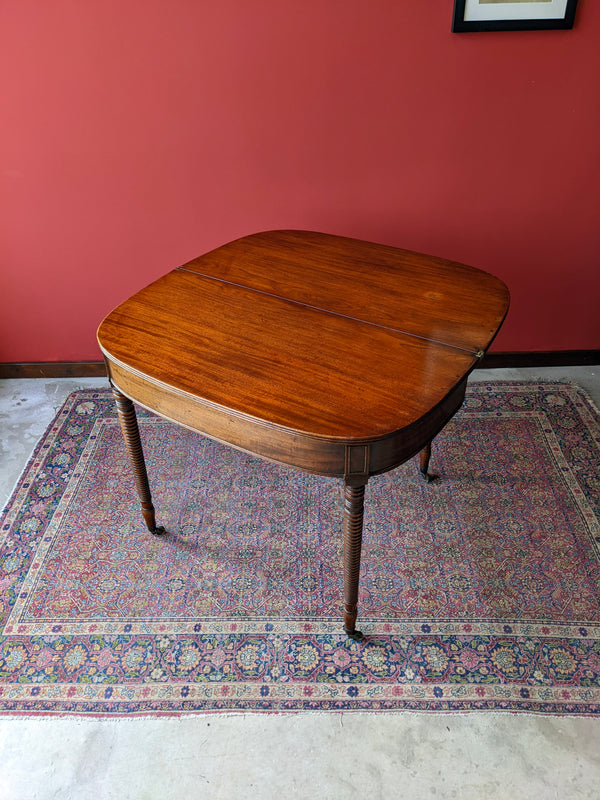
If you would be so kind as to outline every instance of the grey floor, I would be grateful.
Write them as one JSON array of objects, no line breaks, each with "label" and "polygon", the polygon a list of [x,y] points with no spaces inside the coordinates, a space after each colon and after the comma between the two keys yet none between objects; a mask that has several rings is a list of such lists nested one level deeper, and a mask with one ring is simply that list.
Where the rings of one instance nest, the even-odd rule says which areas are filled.
[{"label": "grey floor", "polygon": [[[309,714],[269,715],[210,715],[177,719],[0,718],[0,800],[71,800],[76,798],[149,800],[155,798],[324,798],[334,800],[367,797],[371,800],[394,798],[533,799],[600,798],[600,720],[501,714]],[[74,389],[107,385],[104,380],[0,380],[0,507],[5,504],[36,443],[65,397]],[[481,370],[474,373],[472,380],[517,380],[522,379],[569,380],[585,387],[600,407],[600,367],[557,369]]]}]

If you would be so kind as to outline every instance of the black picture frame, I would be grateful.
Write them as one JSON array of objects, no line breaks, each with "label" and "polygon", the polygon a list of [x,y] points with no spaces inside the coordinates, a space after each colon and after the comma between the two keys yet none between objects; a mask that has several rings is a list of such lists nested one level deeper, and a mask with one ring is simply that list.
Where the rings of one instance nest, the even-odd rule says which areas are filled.
[{"label": "black picture frame", "polygon": [[573,28],[577,0],[567,0],[563,17],[550,19],[546,18],[516,19],[510,19],[502,18],[490,20],[472,20],[464,21],[466,0],[455,0],[452,24],[452,32],[512,31],[523,30],[546,30],[569,29]]}]

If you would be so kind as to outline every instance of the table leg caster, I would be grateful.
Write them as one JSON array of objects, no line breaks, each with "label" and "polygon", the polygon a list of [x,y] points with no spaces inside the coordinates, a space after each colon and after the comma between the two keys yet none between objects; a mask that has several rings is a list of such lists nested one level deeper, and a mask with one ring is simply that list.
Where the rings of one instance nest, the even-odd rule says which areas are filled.
[{"label": "table leg caster", "polygon": [[354,630],[350,631],[345,628],[344,630],[346,634],[351,640],[355,641],[360,642],[365,640],[365,636],[362,632],[358,630]]}]

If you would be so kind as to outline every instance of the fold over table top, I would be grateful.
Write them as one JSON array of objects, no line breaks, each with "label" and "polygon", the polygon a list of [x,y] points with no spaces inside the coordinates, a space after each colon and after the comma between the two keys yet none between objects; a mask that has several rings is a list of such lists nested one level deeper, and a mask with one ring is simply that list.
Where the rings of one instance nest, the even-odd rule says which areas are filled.
[{"label": "fold over table top", "polygon": [[[509,294],[503,282],[485,272],[449,261],[380,245],[330,235],[299,231],[272,231],[241,238],[173,270],[120,304],[100,325],[97,338],[118,383],[128,374],[136,386],[146,384],[213,411],[293,434],[342,442],[372,442],[415,424],[444,401],[464,380],[493,339],[508,310]],[[168,409],[148,402],[121,384],[122,391],[166,416],[174,416]],[[198,421],[176,420],[202,431]],[[257,452],[261,450],[242,443],[242,447]]]}]

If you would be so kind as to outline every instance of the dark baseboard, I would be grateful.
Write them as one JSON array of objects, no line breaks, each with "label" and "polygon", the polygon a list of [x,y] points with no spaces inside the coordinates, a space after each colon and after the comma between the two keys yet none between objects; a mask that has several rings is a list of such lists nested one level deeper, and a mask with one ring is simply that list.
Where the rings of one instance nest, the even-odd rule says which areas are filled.
[{"label": "dark baseboard", "polygon": [[[600,350],[571,350],[567,351],[529,352],[494,352],[486,354],[477,367],[486,369],[534,367],[584,366],[600,364]],[[0,378],[51,378],[106,377],[106,368],[103,361],[79,362],[0,363]]]},{"label": "dark baseboard", "polygon": [[531,368],[573,366],[587,366],[600,364],[600,349],[598,350],[582,350],[515,352],[495,352],[487,353],[477,367],[487,369],[506,368]]},{"label": "dark baseboard", "polygon": [[92,377],[107,377],[106,364],[102,361],[80,362],[68,362],[42,362],[20,363],[0,363],[0,378],[69,378]]}]

